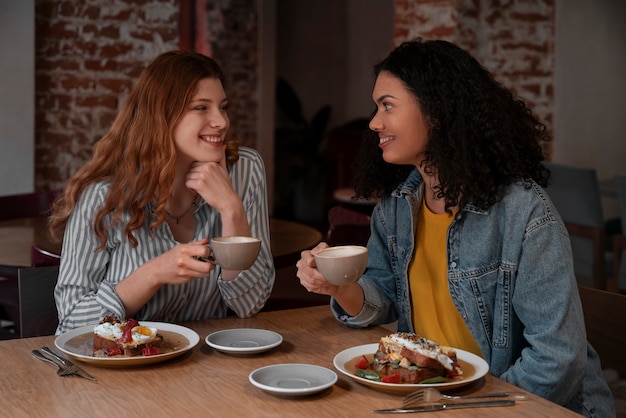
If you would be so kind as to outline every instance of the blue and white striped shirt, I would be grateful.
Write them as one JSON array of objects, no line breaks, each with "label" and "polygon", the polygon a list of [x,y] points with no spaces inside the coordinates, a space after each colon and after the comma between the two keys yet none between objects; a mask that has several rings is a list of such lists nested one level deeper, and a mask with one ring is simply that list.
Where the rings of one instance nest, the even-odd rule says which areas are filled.
[{"label": "blue and white striped shirt", "polygon": [[[110,186],[107,182],[100,182],[86,189],[69,219],[65,230],[58,282],[55,289],[55,296],[59,319],[58,334],[86,325],[96,324],[105,316],[110,314],[125,319],[125,309],[115,290],[114,286],[147,261],[169,250],[178,244],[166,223],[155,229],[154,237],[146,226],[133,232],[140,245],[134,248],[126,238],[122,226],[108,231],[106,248],[101,251],[95,251],[101,241],[95,235],[93,220],[96,212],[103,202]],[[207,277],[184,284],[163,286],[147,304],[132,317],[138,320],[176,322],[225,317],[229,308],[241,317],[251,316],[261,309],[269,297],[274,283],[275,271],[270,245],[269,218],[264,164],[259,154],[254,149],[239,147],[239,160],[228,170],[234,190],[242,197],[252,236],[261,238],[262,244],[259,256],[251,268],[241,272],[233,281],[223,281],[220,277],[221,268],[217,266]],[[222,227],[219,213],[202,200],[194,212],[196,223],[194,240],[220,236]],[[147,207],[149,213],[153,207]]]}]

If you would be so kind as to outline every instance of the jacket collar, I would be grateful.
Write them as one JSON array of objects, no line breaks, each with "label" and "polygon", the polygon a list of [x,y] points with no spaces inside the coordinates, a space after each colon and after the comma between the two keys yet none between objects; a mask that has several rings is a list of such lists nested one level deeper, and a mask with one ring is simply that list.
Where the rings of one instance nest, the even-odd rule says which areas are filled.
[{"label": "jacket collar", "polygon": [[400,184],[398,186],[391,194],[394,197],[400,198],[404,198],[408,195],[413,195],[423,184],[423,179],[417,168],[414,168],[409,174],[406,180]]},{"label": "jacket collar", "polygon": [[[424,181],[419,171],[415,167],[409,174],[405,181],[398,185],[398,187],[390,194],[394,197],[399,198],[405,198],[410,195],[414,195],[423,185]],[[463,212],[471,212],[476,214],[487,215],[490,211],[481,209],[475,205],[470,197],[463,208]]]}]

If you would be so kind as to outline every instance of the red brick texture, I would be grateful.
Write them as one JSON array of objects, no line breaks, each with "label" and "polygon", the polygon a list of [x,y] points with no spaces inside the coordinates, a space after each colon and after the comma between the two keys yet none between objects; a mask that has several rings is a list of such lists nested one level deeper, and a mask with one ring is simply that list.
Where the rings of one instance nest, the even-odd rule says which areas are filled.
[{"label": "red brick texture", "polygon": [[[90,157],[94,143],[107,132],[119,108],[142,69],[160,52],[179,48],[179,0],[35,0],[36,21],[35,142],[35,186],[36,190],[57,189]],[[506,86],[515,89],[550,128],[553,120],[554,99],[553,95],[555,0],[394,0],[395,15],[393,40],[395,44],[416,36],[448,39],[467,48]],[[233,124],[244,145],[256,145],[258,62],[258,19],[255,0],[203,0],[205,4],[207,36],[215,59],[221,64],[229,80],[230,113]]]},{"label": "red brick texture", "polygon": [[107,132],[120,106],[141,71],[158,53],[178,47],[178,2],[174,0],[77,0],[73,1],[51,0],[35,0],[36,21],[35,140],[35,186],[38,190],[59,188],[91,155],[94,143]]},{"label": "red brick texture", "polygon": [[555,20],[555,7],[554,0],[524,0],[512,1],[474,0],[394,0],[395,13],[394,30],[394,44],[419,36],[426,38],[444,39],[455,43],[470,51],[494,76],[497,80],[523,98],[541,121],[552,131],[554,114]]}]

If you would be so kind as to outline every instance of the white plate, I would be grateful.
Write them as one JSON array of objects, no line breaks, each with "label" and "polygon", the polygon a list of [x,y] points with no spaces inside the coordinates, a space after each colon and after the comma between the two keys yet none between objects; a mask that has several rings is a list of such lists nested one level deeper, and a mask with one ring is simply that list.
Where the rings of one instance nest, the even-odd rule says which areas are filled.
[{"label": "white plate", "polygon": [[345,350],[336,355],[333,361],[335,368],[344,374],[360,383],[382,390],[394,392],[411,392],[417,389],[427,387],[434,387],[444,390],[460,387],[471,383],[485,376],[489,370],[488,363],[480,357],[472,353],[460,349],[456,349],[457,355],[457,359],[463,371],[463,375],[461,379],[443,383],[419,384],[410,384],[406,383],[400,384],[386,383],[369,380],[356,375],[354,367],[347,367],[346,363],[362,355],[371,356],[378,350],[379,343],[374,343],[353,347]]},{"label": "white plate", "polygon": [[218,331],[211,334],[206,337],[205,342],[210,346],[221,352],[239,354],[255,354],[269,350],[281,344],[284,338],[279,334],[270,330],[247,328],[241,328],[239,329],[233,329]]},{"label": "white plate", "polygon": [[333,371],[323,367],[307,364],[278,364],[264,367],[257,369],[250,373],[249,380],[253,385],[265,391],[275,394],[285,396],[298,396],[307,395],[323,391],[335,384],[338,379],[337,374]]},{"label": "white plate", "polygon": [[173,350],[162,354],[150,356],[118,357],[95,357],[92,355],[93,349],[93,325],[81,327],[70,331],[56,338],[55,342],[55,346],[64,353],[76,360],[103,366],[116,367],[123,367],[141,365],[165,361],[172,358],[179,356],[190,350],[199,343],[200,337],[196,332],[183,326],[167,323],[144,321],[140,321],[140,325],[157,328],[158,332],[162,335],[166,344],[172,346]]}]

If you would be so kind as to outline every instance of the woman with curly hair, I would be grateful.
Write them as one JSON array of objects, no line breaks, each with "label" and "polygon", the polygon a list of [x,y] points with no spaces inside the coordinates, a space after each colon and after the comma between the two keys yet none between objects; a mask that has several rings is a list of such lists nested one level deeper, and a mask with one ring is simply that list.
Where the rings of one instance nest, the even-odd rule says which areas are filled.
[{"label": "woman with curly hair", "polygon": [[[210,58],[194,52],[169,51],[157,56],[142,73],[107,134],[96,144],[93,156],[70,180],[61,197],[53,206],[50,229],[57,236],[64,234],[59,276],[55,296],[60,322],[57,333],[98,322],[105,316],[176,322],[226,316],[229,309],[241,317],[251,316],[263,307],[271,292],[275,273],[270,247],[265,168],[257,151],[238,146],[238,141],[229,135],[228,101],[224,88],[224,76],[218,64]],[[212,236],[256,236],[263,241],[259,256],[251,268],[245,271],[226,271],[211,263],[199,260],[211,254],[207,245]]]},{"label": "woman with curly hair", "polygon": [[376,106],[355,167],[355,186],[358,197],[381,197],[372,214],[368,267],[358,282],[342,287],[330,285],[316,268],[313,254],[328,245],[324,243],[304,254],[297,264],[300,281],[307,290],[332,296],[330,307],[338,320],[354,328],[398,321],[398,331],[413,332],[443,344],[474,353],[487,360],[491,374],[589,417],[615,416],[611,394],[601,371],[598,355],[587,342],[567,230],[543,188],[550,175],[543,165],[542,144],[550,140],[544,125],[537,121],[523,101],[504,88],[469,53],[446,41],[416,41],[403,43],[375,67],[376,80],[372,95]]}]

